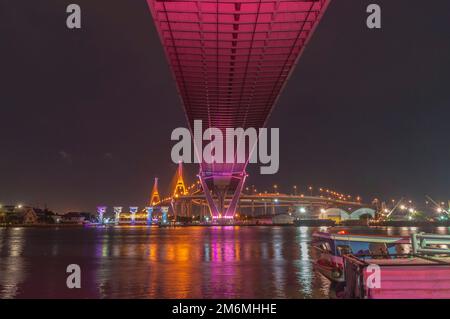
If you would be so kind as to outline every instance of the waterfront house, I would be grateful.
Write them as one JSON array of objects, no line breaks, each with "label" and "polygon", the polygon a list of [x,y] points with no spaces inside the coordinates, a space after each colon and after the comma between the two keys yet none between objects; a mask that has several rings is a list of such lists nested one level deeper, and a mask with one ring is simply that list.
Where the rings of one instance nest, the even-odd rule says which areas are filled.
[{"label": "waterfront house", "polygon": [[84,217],[81,213],[75,212],[69,212],[65,214],[60,216],[60,220],[62,223],[71,224],[83,224],[85,221],[85,215]]},{"label": "waterfront house", "polygon": [[5,205],[0,208],[0,223],[7,224],[34,224],[38,223],[38,216],[36,213],[35,209],[31,207],[10,205]]}]

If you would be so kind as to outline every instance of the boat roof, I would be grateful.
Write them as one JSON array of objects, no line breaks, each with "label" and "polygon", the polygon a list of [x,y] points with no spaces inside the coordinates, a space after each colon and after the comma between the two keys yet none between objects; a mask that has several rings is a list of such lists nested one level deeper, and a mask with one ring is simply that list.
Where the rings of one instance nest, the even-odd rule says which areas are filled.
[{"label": "boat roof", "polygon": [[377,264],[381,266],[400,266],[423,265],[431,265],[429,264],[446,265],[446,266],[450,265],[450,257],[440,257],[442,256],[434,257],[427,257],[427,258],[420,256],[416,256],[408,258],[397,258],[391,259],[393,258],[370,259],[370,264]]},{"label": "boat roof", "polygon": [[313,237],[323,238],[328,239],[346,241],[360,242],[377,243],[390,243],[407,244],[411,243],[410,237],[395,236],[386,236],[370,234],[350,234],[343,232],[334,233],[322,232],[314,232]]}]

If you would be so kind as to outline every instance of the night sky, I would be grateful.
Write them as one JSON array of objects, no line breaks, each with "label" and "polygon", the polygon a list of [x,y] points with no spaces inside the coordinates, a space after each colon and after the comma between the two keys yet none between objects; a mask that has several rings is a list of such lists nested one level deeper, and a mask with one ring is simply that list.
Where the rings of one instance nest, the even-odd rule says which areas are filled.
[{"label": "night sky", "polygon": [[[146,205],[155,175],[160,178],[161,192],[166,193],[176,167],[170,160],[171,131],[186,124],[180,101],[145,0],[0,0],[0,204],[21,203],[36,206],[45,205],[59,212],[71,210],[94,210],[96,205]],[[405,196],[422,201],[426,193],[440,200],[450,199],[450,57],[450,0],[394,0],[333,0],[283,93],[269,121],[269,127],[280,127],[280,169],[278,174],[261,176],[257,165],[250,166],[248,184],[255,184],[260,191],[277,183],[282,191],[289,192],[295,183],[303,190],[309,184],[361,196],[367,201],[375,197],[389,199]],[[370,2],[382,5],[382,30],[370,30],[365,26],[366,8]],[[66,5],[76,3],[82,7],[82,30],[66,29]],[[186,166],[191,181],[197,169],[196,163]]]}]

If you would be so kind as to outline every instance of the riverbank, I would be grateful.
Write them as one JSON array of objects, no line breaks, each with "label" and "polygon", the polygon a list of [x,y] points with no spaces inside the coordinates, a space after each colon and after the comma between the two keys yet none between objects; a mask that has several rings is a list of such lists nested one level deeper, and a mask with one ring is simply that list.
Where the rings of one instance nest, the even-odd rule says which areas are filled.
[{"label": "riverbank", "polygon": [[0,228],[14,228],[18,227],[35,228],[69,228],[84,227],[87,225],[81,224],[0,224]]},{"label": "riverbank", "polygon": [[375,222],[351,221],[347,221],[339,223],[338,224],[328,220],[308,220],[306,221],[296,221],[292,224],[249,223],[241,222],[217,224],[182,223],[172,223],[163,225],[155,224],[150,225],[144,224],[105,224],[97,224],[93,223],[81,224],[70,223],[50,224],[0,224],[0,228],[14,228],[18,227],[35,228],[69,228],[92,227],[158,227],[163,228],[186,227],[206,227],[229,226],[237,226],[242,227],[246,226],[251,227],[261,226],[268,227],[340,227],[359,227],[363,226],[368,227],[450,227],[450,221],[431,222],[427,221],[379,221]]}]

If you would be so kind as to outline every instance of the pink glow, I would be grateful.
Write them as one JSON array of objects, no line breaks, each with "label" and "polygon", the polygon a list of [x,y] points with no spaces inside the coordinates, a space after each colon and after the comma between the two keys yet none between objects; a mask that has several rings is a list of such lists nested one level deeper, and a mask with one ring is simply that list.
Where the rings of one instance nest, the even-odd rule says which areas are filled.
[{"label": "pink glow", "polygon": [[233,216],[214,216],[211,218],[216,219],[231,219],[229,220],[233,219]]}]

